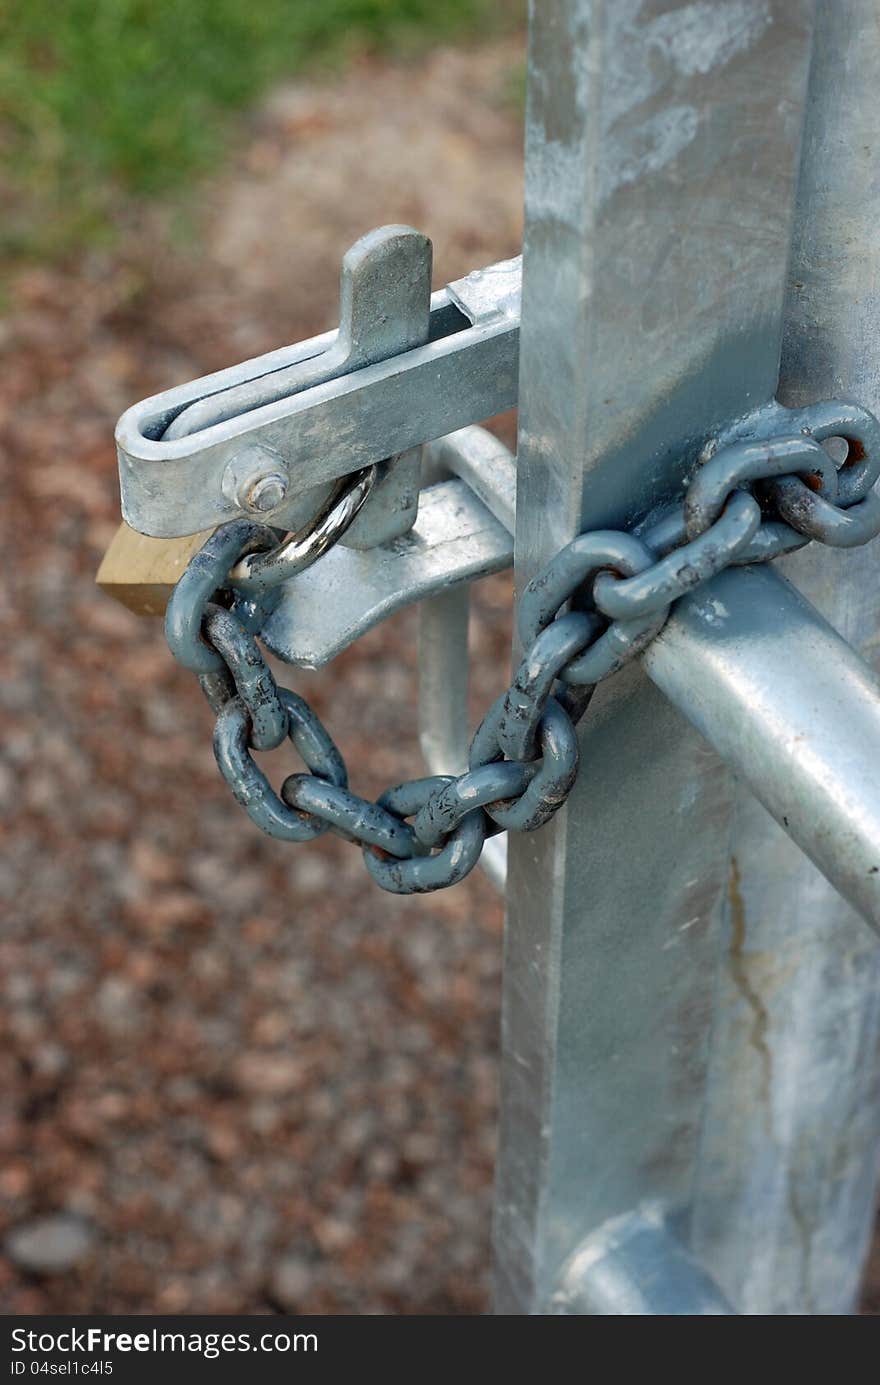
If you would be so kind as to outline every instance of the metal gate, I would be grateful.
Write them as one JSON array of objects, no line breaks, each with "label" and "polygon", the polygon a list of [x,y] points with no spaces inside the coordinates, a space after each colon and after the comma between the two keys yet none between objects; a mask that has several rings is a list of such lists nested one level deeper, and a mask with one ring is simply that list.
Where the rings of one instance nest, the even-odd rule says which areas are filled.
[{"label": "metal gate", "polygon": [[[168,539],[232,520],[309,530],[265,559],[252,536],[191,567],[168,611],[172,647],[198,671],[218,716],[218,758],[240,801],[265,830],[301,840],[328,824],[362,844],[370,873],[385,889],[418,890],[454,882],[478,858],[501,882],[505,848],[490,824],[538,828],[509,834],[501,1128],[495,1237],[499,1313],[850,1313],[855,1306],[874,1205],[880,1120],[880,907],[879,546],[857,547],[857,511],[871,517],[880,379],[880,199],[874,107],[880,72],[880,11],[875,0],[532,0],[530,35],[522,302],[518,261],[488,268],[430,297],[430,244],[406,227],[367,236],[345,261],[340,331],[145,401],[123,416],[118,431],[125,517],[142,533]],[[464,734],[467,582],[510,563],[515,510],[515,570],[521,609],[533,609],[555,560],[581,535],[638,535],[651,553],[690,553],[688,570],[658,560],[639,628],[609,615],[600,638],[619,641],[591,702],[559,696],[579,730],[580,774],[561,770],[530,817],[509,808],[539,778],[527,753],[562,663],[519,672],[477,755]],[[422,743],[433,778],[369,804],[357,800],[307,714],[247,673],[252,629],[287,662],[318,666],[397,605],[422,599]],[[732,560],[693,520],[707,476],[728,467],[731,479],[714,512],[752,525]],[[249,757],[260,736],[294,738],[310,768],[274,798]],[[227,613],[209,618],[213,665],[200,635],[204,603],[235,556],[240,645]],[[520,409],[517,461],[474,423],[517,401]],[[594,607],[576,598],[567,629],[599,620]],[[606,557],[603,592],[634,590]],[[765,477],[761,513],[743,477]],[[132,558],[117,558],[115,582],[130,585]],[[850,486],[834,511],[826,487]]]}]

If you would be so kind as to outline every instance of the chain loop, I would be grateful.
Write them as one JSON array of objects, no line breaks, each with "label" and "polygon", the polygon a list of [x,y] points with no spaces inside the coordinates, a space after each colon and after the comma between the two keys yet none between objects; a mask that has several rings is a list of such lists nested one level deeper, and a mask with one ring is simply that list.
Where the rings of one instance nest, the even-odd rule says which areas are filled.
[{"label": "chain loop", "polygon": [[166,640],[176,660],[187,668],[200,674],[217,672],[225,668],[223,657],[209,646],[202,635],[202,624],[208,604],[218,591],[227,587],[229,569],[241,556],[272,547],[276,542],[276,533],[267,526],[244,520],[238,520],[217,528],[191,560],[172,592],[166,611],[165,632]]},{"label": "chain loop", "polygon": [[760,505],[749,493],[738,491],[729,496],[717,520],[696,537],[666,555],[641,574],[628,578],[619,578],[610,572],[600,572],[593,583],[593,597],[598,608],[611,619],[628,619],[657,614],[668,608],[672,601],[707,581],[733,562],[758,531],[762,517]]},{"label": "chain loop", "polygon": [[[519,798],[509,805],[495,804],[487,807],[488,815],[504,830],[532,831],[545,824],[563,804],[576,778],[579,760],[579,749],[575,728],[566,710],[553,698],[548,698],[538,730],[541,757],[536,772]],[[495,763],[503,757],[497,731],[498,710],[504,699],[499,699],[476,732],[471,748],[470,761],[472,767]]]},{"label": "chain loop", "polygon": [[261,653],[253,635],[240,624],[232,613],[219,606],[209,604],[203,628],[210,644],[223,658],[235,690],[247,710],[251,723],[250,741],[253,748],[259,751],[275,749],[287,735],[288,718],[276,682]]},{"label": "chain loop", "polygon": [[[673,603],[727,567],[761,562],[798,549],[813,538],[837,548],[863,543],[880,533],[880,498],[871,490],[880,475],[880,423],[855,403],[829,401],[806,409],[785,410],[775,403],[745,423],[756,431],[779,422],[800,430],[775,437],[742,436],[708,456],[689,483],[683,501],[637,534],[613,530],[595,530],[572,539],[527,585],[519,601],[518,632],[525,652],[507,691],[491,707],[472,740],[468,771],[458,776],[434,776],[398,785],[373,803],[350,792],[345,764],[329,734],[303,698],[278,686],[255,641],[283,579],[317,559],[344,531],[373,485],[364,471],[340,484],[313,525],[277,545],[277,531],[246,520],[216,530],[181,578],[167,607],[166,634],[175,658],[194,671],[217,717],[213,744],[220,770],[251,819],[269,835],[289,841],[309,841],[327,830],[361,845],[368,872],[384,890],[405,894],[435,890],[462,880],[477,863],[486,835],[499,830],[536,831],[565,803],[578,770],[577,724],[597,683],[640,653],[663,627]],[[276,795],[251,752],[275,748],[288,737],[308,770],[288,775]],[[838,467],[822,444],[835,437],[845,440],[848,454]]]},{"label": "chain loop", "polygon": [[419,849],[412,829],[377,804],[359,797],[343,786],[324,781],[313,774],[293,774],[282,784],[281,797],[288,806],[299,811],[306,820],[320,822],[351,842],[375,847],[396,858],[408,859]]},{"label": "chain loop", "polygon": [[497,719],[496,735],[498,748],[510,760],[530,760],[536,755],[536,739],[543,714],[557,678],[563,669],[584,650],[602,627],[602,623],[594,613],[572,611],[557,618],[539,634],[521,662],[510,687],[504,695]]},{"label": "chain loop", "polygon": [[[280,839],[298,842],[310,840],[326,831],[325,823],[289,808],[276,794],[250,754],[251,721],[242,700],[234,696],[222,709],[217,718],[214,735],[214,754],[221,772],[237,800],[257,826],[269,835]],[[343,789],[347,784],[347,771],[340,753],[317,716],[303,699],[289,690],[280,689],[279,693],[287,716],[289,738],[312,774]]]},{"label": "chain loop", "polygon": [[745,482],[767,479],[795,473],[819,488],[821,494],[832,499],[837,495],[837,471],[831,458],[818,441],[805,435],[775,438],[770,442],[749,441],[737,443],[721,450],[702,466],[690,483],[684,502],[685,529],[689,540],[695,540],[715,523],[732,493]]},{"label": "chain loop", "polygon": [[802,419],[804,428],[819,442],[838,437],[847,443],[847,454],[838,473],[838,503],[846,506],[866,497],[880,477],[880,424],[872,414],[861,406],[847,401],[828,400],[795,412],[795,417]]},{"label": "chain loop", "polygon": [[[415,856],[407,860],[394,860],[374,847],[363,847],[364,860],[371,877],[386,891],[399,894],[426,893],[457,883],[466,877],[478,862],[486,835],[486,817],[481,809],[466,814],[453,830],[440,850],[431,856]],[[378,806],[401,818],[417,815],[433,795],[441,791],[451,781],[449,776],[434,776],[400,785],[387,791],[378,799]]]},{"label": "chain loop", "polygon": [[844,510],[809,490],[797,477],[784,477],[772,483],[768,489],[779,512],[788,523],[810,539],[815,539],[829,546],[847,548],[858,546],[872,540],[880,531],[880,498],[873,491]]},{"label": "chain loop", "polygon": [[627,577],[634,576],[650,567],[654,561],[654,555],[640,539],[629,533],[611,530],[598,530],[579,535],[555,555],[536,577],[529,582],[520,598],[517,617],[518,631],[522,645],[528,649],[538,636],[553,620],[563,605],[599,571],[609,568]]},{"label": "chain loop", "polygon": [[499,761],[474,768],[445,783],[431,794],[417,812],[413,825],[416,836],[427,847],[437,847],[447,835],[457,828],[464,817],[478,808],[497,809],[506,801],[518,798],[524,793],[535,776],[539,767],[537,763],[520,763]]}]

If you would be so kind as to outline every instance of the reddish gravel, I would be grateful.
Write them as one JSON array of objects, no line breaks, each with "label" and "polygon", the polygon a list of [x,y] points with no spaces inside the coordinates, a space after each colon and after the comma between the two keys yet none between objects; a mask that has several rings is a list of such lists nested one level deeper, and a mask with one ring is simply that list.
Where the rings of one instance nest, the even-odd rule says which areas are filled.
[{"label": "reddish gravel", "polygon": [[[0,1282],[6,1312],[262,1311],[475,1313],[485,1309],[495,1120],[501,907],[482,877],[429,899],[400,901],[371,886],[356,850],[330,838],[295,850],[262,837],[241,815],[217,775],[210,748],[211,719],[192,678],[172,664],[157,623],[138,621],[93,588],[94,569],[119,515],[112,436],[116,415],[135,398],[333,324],[340,254],[359,233],[382,222],[409,221],[433,234],[439,283],[519,248],[520,130],[506,99],[521,50],[510,42],[476,53],[441,52],[418,66],[365,65],[335,85],[301,85],[279,92],[251,124],[229,172],[206,190],[197,246],[177,248],[158,214],[131,228],[118,250],[56,272],[33,270],[18,279],[0,343],[0,443],[6,462],[9,577],[2,590],[10,634],[2,647],[4,734],[1,795],[11,813],[0,872],[4,919],[0,949],[0,1236],[7,1237]],[[359,788],[369,793],[419,770],[414,728],[414,617],[412,611],[375,631],[325,673],[296,678],[339,739]],[[501,579],[481,592],[475,631],[476,692],[482,705],[499,689],[507,666],[509,593]],[[72,1266],[38,1273],[47,1246]]]}]

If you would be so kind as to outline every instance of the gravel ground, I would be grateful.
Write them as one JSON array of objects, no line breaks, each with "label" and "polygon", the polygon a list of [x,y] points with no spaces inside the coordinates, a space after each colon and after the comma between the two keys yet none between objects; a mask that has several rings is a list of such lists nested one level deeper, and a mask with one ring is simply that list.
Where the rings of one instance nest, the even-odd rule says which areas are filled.
[{"label": "gravel ground", "polygon": [[[157,623],[137,620],[94,589],[94,570],[119,516],[112,431],[117,413],[139,396],[323,329],[335,322],[339,256],[358,235],[376,224],[406,220],[434,237],[438,284],[517,249],[520,241],[520,128],[508,98],[521,47],[508,41],[474,53],[441,51],[416,66],[363,65],[337,83],[281,89],[247,127],[230,168],[206,189],[196,244],[177,245],[171,218],[154,214],[131,226],[118,249],[62,271],[31,270],[18,280],[0,341],[0,436],[10,496],[4,549],[15,561],[2,593],[11,635],[2,645],[5,734],[0,795],[10,814],[0,874],[5,919],[0,944],[0,1213],[2,1305],[6,1312],[331,1312],[472,1313],[485,1310],[496,1097],[501,905],[481,876],[426,900],[398,901],[369,884],[357,850],[331,838],[296,850],[263,838],[232,803],[212,763],[210,717],[192,678],[172,663]],[[414,617],[411,611],[375,631],[324,673],[295,678],[340,740],[358,788],[370,794],[419,770],[414,724]],[[507,664],[509,592],[500,578],[481,590],[475,627],[475,692],[482,706],[501,687]]]},{"label": "gravel ground", "polygon": [[[95,591],[92,576],[119,514],[111,429],[120,410],[143,395],[325,328],[335,322],[338,258],[370,226],[406,220],[434,236],[438,285],[520,245],[520,125],[509,101],[522,49],[512,40],[473,52],[440,51],[419,65],[364,64],[336,83],[283,88],[248,124],[228,169],[203,191],[195,241],[181,243],[168,213],[133,219],[118,248],[61,271],[32,270],[19,278],[0,336],[0,452],[5,464],[7,581],[0,590],[9,636],[0,649],[4,735],[0,801],[8,819],[0,875],[4,920],[0,944],[0,1308],[7,1312],[232,1312],[481,1313],[486,1307],[495,1130],[501,905],[479,874],[452,891],[410,902],[383,895],[367,881],[357,851],[332,838],[294,849],[261,837],[230,800],[212,762],[209,715],[192,679],[173,664],[156,623],[139,621]],[[414,728],[414,615],[409,611],[373,632],[323,673],[295,678],[339,739],[360,790],[369,794],[419,769]],[[502,685],[508,663],[510,590],[501,578],[478,588],[473,643],[475,715]],[[865,1307],[880,1312],[880,1263],[876,1260]]]}]

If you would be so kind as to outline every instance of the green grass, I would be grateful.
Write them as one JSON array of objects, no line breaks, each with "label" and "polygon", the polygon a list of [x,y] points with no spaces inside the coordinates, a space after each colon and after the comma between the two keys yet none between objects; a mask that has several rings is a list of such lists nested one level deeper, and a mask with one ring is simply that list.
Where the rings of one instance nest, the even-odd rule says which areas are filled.
[{"label": "green grass", "polygon": [[0,202],[0,253],[12,258],[52,255],[109,233],[120,198],[151,198],[188,184],[222,154],[229,130],[229,113],[249,106],[275,79],[340,62],[357,52],[407,49],[485,32],[519,18],[520,5],[507,0],[0,0]]}]

